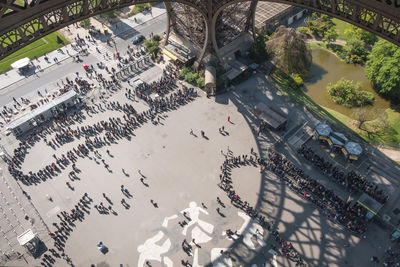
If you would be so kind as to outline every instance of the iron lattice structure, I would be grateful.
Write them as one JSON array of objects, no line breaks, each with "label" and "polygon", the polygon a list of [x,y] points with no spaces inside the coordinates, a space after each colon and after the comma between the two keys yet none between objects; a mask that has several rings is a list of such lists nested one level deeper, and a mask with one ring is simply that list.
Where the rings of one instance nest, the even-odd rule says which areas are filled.
[{"label": "iron lattice structure", "polygon": [[[158,2],[157,0],[17,0],[0,0],[0,59],[1,59],[22,47],[52,32],[89,17],[111,10],[141,3]],[[256,5],[258,1],[268,1],[270,0],[165,0],[169,17],[168,34],[171,27],[175,27],[177,31],[183,35],[194,39],[194,43],[201,47],[200,60],[204,55],[206,50],[214,50],[219,57],[219,47],[224,44],[225,39],[233,38],[239,31],[251,29],[254,19]],[[292,5],[323,13],[348,22],[371,32],[393,43],[400,45],[400,0],[276,0],[275,2]]]},{"label": "iron lattice structure", "polygon": [[180,35],[191,42],[195,46],[201,49],[204,45],[206,41],[206,22],[205,18],[196,8],[180,3],[174,3],[170,4],[167,4],[167,8],[169,15],[170,24],[169,29]]}]

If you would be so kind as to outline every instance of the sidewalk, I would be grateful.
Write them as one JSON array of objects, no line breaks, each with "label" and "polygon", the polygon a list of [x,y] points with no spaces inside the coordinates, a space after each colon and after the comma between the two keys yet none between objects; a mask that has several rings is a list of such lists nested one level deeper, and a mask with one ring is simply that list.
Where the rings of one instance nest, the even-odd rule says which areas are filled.
[{"label": "sidewalk", "polygon": [[[151,12],[141,13],[126,19],[122,19],[110,27],[108,27],[114,36],[117,36],[139,25],[141,25],[154,18],[164,14],[166,10],[163,5],[153,6]],[[64,53],[59,52],[56,50],[49,53],[47,55],[49,62],[44,61],[44,56],[39,57],[37,60],[31,60],[31,63],[35,65],[36,67],[39,65],[42,71],[57,64],[62,64],[63,61],[77,54],[77,51],[72,48],[71,44],[65,46],[61,49]],[[39,70],[36,68],[30,76],[23,76],[16,70],[11,70],[4,74],[0,74],[0,93],[1,95],[1,90],[33,75]],[[60,30],[64,36],[71,40],[72,43],[78,34],[82,37],[88,35],[88,30],[76,24],[75,25],[71,25],[66,28]],[[102,29],[103,25],[95,19],[91,17],[91,23],[95,28]],[[58,57],[58,63],[54,62],[54,57]],[[69,55],[67,52],[68,49]]]},{"label": "sidewalk", "polygon": [[[36,67],[32,74],[28,76],[21,75],[17,70],[13,69],[4,74],[0,74],[0,91],[5,88],[14,84],[15,83],[30,77],[39,71],[37,66],[39,66],[42,71],[52,66],[57,64],[61,64],[64,60],[69,58],[77,54],[77,51],[72,48],[71,44],[65,46],[61,49],[64,53],[58,52],[60,51],[55,50],[47,54],[48,59],[49,57],[49,62],[45,61],[44,56],[39,57],[37,60],[31,60],[31,63],[36,66]],[[56,56],[58,60],[58,63],[53,60]],[[68,55],[67,50],[68,50],[70,55]]]}]

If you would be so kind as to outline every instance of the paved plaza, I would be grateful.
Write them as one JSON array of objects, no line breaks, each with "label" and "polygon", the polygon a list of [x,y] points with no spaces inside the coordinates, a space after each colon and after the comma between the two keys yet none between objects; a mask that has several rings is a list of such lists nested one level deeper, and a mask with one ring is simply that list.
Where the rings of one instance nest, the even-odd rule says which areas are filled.
[{"label": "paved plaza", "polygon": [[[289,104],[270,87],[262,74],[258,74],[229,93],[210,99],[201,94],[193,102],[161,115],[162,119],[159,125],[148,123],[136,130],[131,140],[121,139],[115,144],[99,149],[100,157],[91,152],[88,157],[78,159],[76,166],[82,171],[72,183],[68,177],[69,167],[52,179],[34,185],[22,187],[30,196],[34,205],[51,231],[55,230],[51,223],[59,221],[56,215],[61,211],[71,210],[85,192],[92,200],[87,213],[82,221],[77,221],[65,244],[65,250],[75,266],[115,266],[119,264],[141,266],[148,260],[152,266],[179,266],[182,259],[187,260],[194,266],[225,266],[223,262],[231,266],[261,266],[266,262],[271,266],[294,266],[293,262],[282,256],[274,256],[268,252],[273,244],[269,233],[243,212],[232,205],[222,190],[218,188],[220,167],[229,149],[235,155],[249,154],[252,147],[261,156],[271,146],[289,156],[297,164],[324,180],[323,176],[302,163],[291,148],[279,143],[281,133],[267,133],[259,137],[255,135],[256,122],[250,111],[256,101],[272,102],[290,115],[288,128],[307,118],[308,114],[299,111],[303,108]],[[338,225],[329,220],[309,202],[296,195],[272,173],[266,172],[261,175],[257,167],[246,166],[232,170],[233,184],[239,195],[276,225],[284,238],[292,243],[310,266],[369,266],[369,255],[381,255],[388,244],[387,233],[371,223],[365,238],[352,235]],[[54,150],[40,141],[30,150],[21,169],[36,171],[52,161],[52,154],[60,155],[77,144],[77,140]],[[110,116],[119,115],[115,110],[88,115],[81,125],[88,125]],[[100,214],[93,206],[102,202],[107,203],[102,194],[106,194],[113,204],[114,214]],[[183,238],[190,241],[194,238],[200,247],[194,249],[190,257],[180,248]],[[132,197],[126,200],[130,207],[125,209],[119,201],[124,197],[120,189],[121,184],[128,189]],[[229,240],[224,233],[228,229],[237,230],[243,235],[243,239]],[[25,255],[26,262],[22,260],[8,266],[35,265],[41,262]],[[123,102],[127,100],[121,91],[107,100]],[[193,221],[183,228],[178,223],[185,220],[184,211],[188,213]],[[101,240],[108,247],[108,253],[102,254],[96,246]],[[42,232],[41,236],[47,247],[52,248],[52,239]],[[216,212],[218,196],[226,207],[221,209],[222,216]],[[146,109],[146,105],[142,101],[132,103],[138,111]],[[232,258],[220,255],[220,249],[230,249]],[[109,165],[110,172],[101,164],[100,159],[104,159]],[[55,266],[68,265],[61,259],[57,259]],[[223,126],[228,134],[223,135],[217,130]],[[8,183],[15,183],[9,175],[4,173]],[[68,189],[65,181],[70,181],[74,190]],[[205,132],[207,139],[200,136],[201,129]],[[341,189],[328,182],[339,193]],[[146,177],[143,184],[139,172]],[[158,207],[152,206],[151,199],[157,203]],[[192,128],[195,135],[189,134]],[[47,195],[54,200],[49,202]],[[226,120],[229,115],[231,123]]]},{"label": "paved plaza", "polygon": [[[197,88],[197,96],[156,115],[154,122],[148,118],[129,135],[118,137],[104,146],[89,151],[87,155],[77,157],[74,167],[70,164],[61,167],[56,175],[29,185],[17,181],[9,174],[7,164],[1,160],[0,197],[1,201],[0,240],[1,266],[181,266],[188,260],[187,266],[296,266],[295,262],[282,254],[274,234],[278,230],[283,241],[290,242],[308,266],[374,266],[369,259],[375,255],[382,263],[387,249],[390,245],[390,230],[373,222],[367,223],[367,232],[360,234],[352,233],[335,219],[328,217],[325,209],[319,208],[305,195],[295,193],[291,185],[275,173],[250,160],[229,165],[228,171],[231,185],[237,195],[264,217],[270,229],[249,215],[221,189],[220,174],[225,160],[244,155],[268,158],[271,150],[279,153],[325,187],[332,190],[340,198],[346,200],[351,194],[299,154],[291,141],[305,123],[312,128],[321,122],[304,107],[294,103],[271,85],[263,72],[257,72],[248,80],[223,94],[208,99],[204,92]],[[149,106],[143,99],[126,97],[126,90],[137,79],[150,83],[161,78],[166,65],[150,62],[142,65],[142,69],[121,80],[119,88],[103,89],[97,86],[82,100],[96,112],[82,111],[84,117],[71,128],[93,125],[113,118],[126,119],[122,110],[105,108],[110,103],[130,104],[139,113],[149,110]],[[399,167],[375,148],[363,143],[365,154],[356,164],[347,164],[341,155],[332,155],[328,149],[311,137],[305,145],[345,171],[356,170],[375,183],[390,196],[381,213],[389,215],[397,204],[397,198]],[[23,84],[8,86],[0,99],[4,105],[12,100],[12,92],[18,92],[18,97],[28,94],[32,102],[37,96],[36,90],[58,90],[57,82],[67,77],[74,79],[76,70],[83,76],[81,63],[66,61],[42,72],[39,78]],[[80,144],[84,143],[86,138],[82,136],[51,148],[41,137],[28,151],[21,165],[23,173],[37,172]],[[253,107],[260,102],[273,107],[288,117],[286,130],[258,132],[260,121],[253,115]],[[62,235],[64,257],[57,248],[50,234],[58,229],[62,212],[71,212],[86,193],[86,207],[82,209],[83,216],[74,221]],[[16,236],[31,228],[43,242],[41,256],[33,258],[17,244]],[[20,142],[12,135],[6,135],[3,129],[1,144],[11,155]],[[94,45],[85,60],[90,65],[102,60],[102,53],[95,53]],[[172,94],[188,85],[178,80]],[[129,42],[119,40],[123,54]],[[116,59],[106,59],[108,66],[116,66]],[[54,248],[58,256],[47,259]],[[99,209],[101,202],[108,209],[107,213]],[[74,168],[78,169],[74,178],[69,174]],[[56,135],[53,131],[45,138],[52,139]],[[111,51],[103,44],[98,45],[105,51]],[[101,252],[98,246],[100,242],[105,246]],[[227,234],[228,229],[237,234]]]}]

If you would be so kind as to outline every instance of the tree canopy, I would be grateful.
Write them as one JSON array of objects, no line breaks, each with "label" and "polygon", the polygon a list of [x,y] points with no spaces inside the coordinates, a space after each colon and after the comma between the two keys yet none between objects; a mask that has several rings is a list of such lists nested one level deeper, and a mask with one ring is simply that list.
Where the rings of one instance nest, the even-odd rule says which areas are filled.
[{"label": "tree canopy", "polygon": [[312,60],[312,56],[310,51],[307,47],[305,41],[305,37],[303,34],[297,33],[295,29],[291,28],[287,28],[281,25],[276,31],[276,32],[271,35],[270,39],[267,43],[267,48],[273,55],[273,60],[276,66],[286,73],[287,75],[291,75],[293,73],[299,74],[303,78],[307,78],[309,75],[309,70],[311,66]]},{"label": "tree canopy", "polygon": [[332,99],[337,103],[344,105],[348,107],[356,107],[363,106],[369,104],[373,104],[374,98],[373,94],[367,91],[363,91],[361,83],[354,84],[353,81],[347,80],[342,78],[335,84],[331,84],[331,83],[327,86],[327,90]]},{"label": "tree canopy", "polygon": [[353,25],[351,25],[349,29],[346,29],[344,33],[349,36],[352,37],[356,37],[354,38],[360,39],[369,45],[373,45],[377,40],[378,42],[378,37],[373,33],[369,32],[358,27]]},{"label": "tree canopy", "polygon": [[380,40],[374,45],[366,63],[365,71],[366,75],[370,81],[374,86],[379,93],[383,94],[396,99],[398,102],[400,99],[400,48],[397,46],[384,40]]},{"label": "tree canopy", "polygon": [[252,46],[249,54],[250,58],[254,60],[257,63],[261,63],[268,59],[268,53],[266,47],[266,42],[268,38],[268,37],[262,30],[256,37]]},{"label": "tree canopy", "polygon": [[311,30],[313,34],[320,37],[324,37],[325,33],[334,26],[334,22],[332,21],[332,17],[329,16],[324,14],[313,12],[311,18],[307,18],[305,22],[307,27]]},{"label": "tree canopy", "polygon": [[338,37],[338,34],[334,28],[332,28],[328,29],[325,33],[323,38],[321,39],[328,44],[326,45],[330,45],[333,41],[334,43]]}]

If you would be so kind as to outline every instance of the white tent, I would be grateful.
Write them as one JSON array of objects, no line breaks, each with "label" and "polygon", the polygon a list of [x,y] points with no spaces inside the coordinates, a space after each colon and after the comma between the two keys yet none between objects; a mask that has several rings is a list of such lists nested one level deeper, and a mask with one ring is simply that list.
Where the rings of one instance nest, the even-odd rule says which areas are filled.
[{"label": "white tent", "polygon": [[14,69],[19,69],[25,67],[30,63],[30,59],[28,57],[24,57],[26,58],[23,58],[11,64],[11,67]]},{"label": "white tent", "polygon": [[35,235],[31,229],[28,229],[23,233],[16,237],[20,245],[24,247],[33,255],[36,253],[38,246],[39,242],[39,238]]}]

